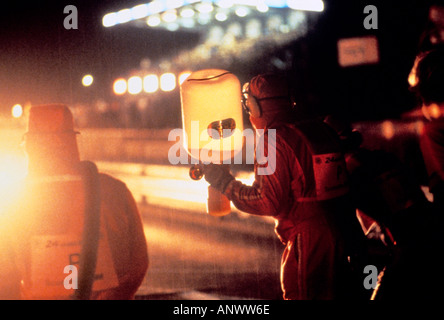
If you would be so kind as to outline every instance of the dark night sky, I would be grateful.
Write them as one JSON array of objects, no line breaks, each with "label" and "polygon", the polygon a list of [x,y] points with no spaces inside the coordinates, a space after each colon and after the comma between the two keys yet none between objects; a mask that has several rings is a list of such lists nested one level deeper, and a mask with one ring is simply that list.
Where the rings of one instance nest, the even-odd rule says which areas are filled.
[{"label": "dark night sky", "polygon": [[[57,102],[70,104],[81,100],[96,90],[93,94],[105,97],[111,93],[112,80],[139,65],[141,59],[147,57],[153,60],[161,56],[171,55],[197,42],[197,36],[187,37],[180,33],[135,28],[127,25],[123,25],[107,29],[101,26],[101,18],[108,12],[130,7],[145,1],[132,1],[104,0],[99,1],[77,0],[73,1],[61,0],[30,1],[26,0],[7,5],[2,4],[0,12],[0,111],[8,110],[13,104],[30,102],[34,104]],[[326,0],[326,10],[314,33],[306,44],[293,48],[294,52],[303,52],[306,45],[309,51],[306,55],[310,61],[301,80],[302,88],[306,91],[315,87],[313,94],[324,99],[319,102],[324,105],[344,102],[344,106],[354,106],[364,100],[368,105],[358,106],[355,110],[381,115],[381,110],[387,110],[386,104],[398,104],[393,110],[404,105],[406,82],[405,78],[414,57],[420,31],[424,25],[426,1],[416,0],[376,0],[367,2],[363,0]],[[342,37],[361,36],[374,33],[379,38],[381,47],[381,62],[379,66],[338,70],[336,59],[336,41]],[[370,2],[379,8],[379,30],[370,32],[363,29],[363,7]],[[78,8],[79,30],[66,30],[62,25],[66,16],[63,12],[64,6],[73,4]],[[83,88],[80,83],[82,75],[90,73],[95,76],[95,88]],[[371,104],[379,106],[380,110],[371,110]]]},{"label": "dark night sky", "polygon": [[[346,115],[353,119],[380,119],[386,117],[396,117],[404,111],[412,108],[416,102],[414,97],[408,90],[407,78],[418,50],[419,39],[425,27],[428,14],[428,8],[431,2],[426,0],[375,0],[369,1],[361,0],[333,1],[325,1],[328,5],[321,19],[316,26],[316,30],[308,37],[308,64],[307,77],[301,80],[303,84],[309,78],[312,82],[312,87],[305,90],[312,91],[316,98],[316,105],[328,112],[337,112],[342,115]],[[338,39],[376,35],[378,41],[380,60],[378,64],[344,68],[340,68],[337,61],[337,43]],[[366,30],[363,26],[364,14],[363,9],[368,3],[378,7],[378,30]]]},{"label": "dark night sky", "polygon": [[[114,0],[96,1],[20,1],[2,8],[0,19],[0,105],[1,111],[13,104],[29,101],[34,104],[53,102],[69,103],[78,101],[86,90],[80,85],[81,77],[88,72],[94,75],[96,84],[106,84],[103,88],[96,85],[95,90],[106,91],[95,93],[104,96],[110,93],[112,81],[117,77],[138,66],[143,58],[155,59],[162,55],[169,55],[190,44],[182,34],[142,29],[124,25],[108,29],[103,27],[101,21],[104,14],[113,11],[143,3],[143,1],[118,1]],[[75,5],[78,10],[78,29],[65,30],[63,23],[66,16],[63,12],[66,5]],[[159,45],[163,42],[170,45]]]}]

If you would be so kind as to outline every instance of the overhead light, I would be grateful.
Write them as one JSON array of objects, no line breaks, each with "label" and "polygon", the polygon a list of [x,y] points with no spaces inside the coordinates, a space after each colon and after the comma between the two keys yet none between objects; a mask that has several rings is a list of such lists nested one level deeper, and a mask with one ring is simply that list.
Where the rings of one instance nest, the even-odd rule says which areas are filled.
[{"label": "overhead light", "polygon": [[179,28],[180,27],[178,23],[172,22],[170,24],[169,22],[166,26],[166,29],[170,31],[177,31]]},{"label": "overhead light", "polygon": [[187,19],[182,19],[181,21],[181,25],[186,28],[193,28],[195,25],[195,20],[191,18],[185,18]]},{"label": "overhead light", "polygon": [[260,12],[264,13],[268,11],[269,9],[269,7],[263,2],[261,3],[259,3],[256,7],[256,9]]},{"label": "overhead light", "polygon": [[207,13],[199,13],[198,18],[198,20],[197,18],[199,24],[204,25],[208,24],[211,20],[211,15]]},{"label": "overhead light", "polygon": [[309,11],[322,12],[324,9],[324,4],[322,0],[287,0],[287,4],[289,8],[296,10],[302,10]]},{"label": "overhead light", "polygon": [[153,27],[158,26],[161,22],[161,20],[159,16],[158,15],[155,15],[148,17],[146,22],[148,26]]},{"label": "overhead light", "polygon": [[19,104],[17,104],[13,106],[11,110],[11,113],[14,118],[20,118],[23,114],[23,107]]},{"label": "overhead light", "polygon": [[124,9],[117,12],[117,22],[122,24],[128,22],[132,20],[131,10],[129,9]]},{"label": "overhead light", "polygon": [[[287,7],[287,0],[266,0],[266,2],[269,7],[278,8],[283,8]],[[307,1],[312,1],[310,0],[304,0]]]},{"label": "overhead light", "polygon": [[166,0],[165,5],[167,10],[170,9],[175,9],[180,7],[184,5],[184,0]]},{"label": "overhead light", "polygon": [[235,1],[232,0],[221,0],[217,2],[217,5],[222,8],[229,8],[233,6],[233,2]]},{"label": "overhead light", "polygon": [[147,17],[149,14],[149,9],[147,4],[142,4],[136,6],[131,9],[131,14],[133,19],[139,19]]},{"label": "overhead light", "polygon": [[90,74],[86,75],[82,78],[82,82],[83,86],[87,87],[91,85],[93,83],[93,79],[92,75],[88,75]]},{"label": "overhead light", "polygon": [[177,18],[176,10],[174,8],[173,10],[169,10],[163,13],[162,16],[161,16],[164,21],[168,23],[174,22]]},{"label": "overhead light", "polygon": [[131,94],[137,94],[141,92],[143,87],[143,83],[141,77],[137,76],[133,76],[128,79],[128,92]]},{"label": "overhead light", "polygon": [[180,15],[181,17],[186,18],[191,18],[195,13],[193,9],[189,8],[184,8],[186,9],[181,10]]},{"label": "overhead light", "polygon": [[155,74],[152,74],[145,76],[143,80],[143,87],[144,91],[148,93],[152,93],[158,90],[159,86],[159,82],[158,78]]},{"label": "overhead light", "polygon": [[196,8],[200,13],[208,13],[213,11],[213,8],[212,4],[207,2],[204,2],[197,5]]},{"label": "overhead light", "polygon": [[155,1],[149,3],[148,6],[149,14],[154,14],[162,12],[164,9],[164,4],[160,1],[159,0],[155,0]]},{"label": "overhead light", "polygon": [[125,79],[120,78],[115,80],[113,86],[113,90],[116,95],[121,95],[125,93],[127,89],[127,83]]},{"label": "overhead light", "polygon": [[172,73],[165,73],[160,76],[160,86],[161,90],[166,91],[171,91],[175,89],[176,85],[176,78],[174,74]]},{"label": "overhead light", "polygon": [[105,15],[102,20],[102,23],[104,27],[111,27],[117,24],[117,14],[113,12]]},{"label": "overhead light", "polygon": [[222,22],[227,20],[228,18],[227,14],[223,12],[220,12],[215,15],[215,19]]},{"label": "overhead light", "polygon": [[188,78],[191,73],[190,71],[185,71],[181,73],[180,73],[178,81],[180,85]]},{"label": "overhead light", "polygon": [[250,11],[245,7],[238,7],[235,11],[236,15],[240,17],[244,17],[248,15]]}]

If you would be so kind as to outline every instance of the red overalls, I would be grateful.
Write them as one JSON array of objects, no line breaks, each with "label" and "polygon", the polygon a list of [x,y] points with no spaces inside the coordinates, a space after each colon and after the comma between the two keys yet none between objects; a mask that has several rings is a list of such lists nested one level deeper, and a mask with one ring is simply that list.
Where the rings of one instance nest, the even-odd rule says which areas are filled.
[{"label": "red overalls", "polygon": [[274,216],[276,223],[275,233],[286,246],[281,263],[281,283],[285,299],[331,299],[340,297],[339,292],[347,263],[346,231],[352,228],[360,232],[353,209],[347,197],[348,189],[346,167],[335,133],[324,123],[316,121],[307,121],[295,125],[282,122],[272,127],[276,129],[276,141],[269,140],[268,130],[265,132],[264,141],[265,154],[276,153],[276,167],[272,168],[269,175],[258,175],[256,170],[260,167],[255,163],[255,181],[252,186],[247,186],[235,180],[230,183],[224,192],[238,209],[252,214]]}]

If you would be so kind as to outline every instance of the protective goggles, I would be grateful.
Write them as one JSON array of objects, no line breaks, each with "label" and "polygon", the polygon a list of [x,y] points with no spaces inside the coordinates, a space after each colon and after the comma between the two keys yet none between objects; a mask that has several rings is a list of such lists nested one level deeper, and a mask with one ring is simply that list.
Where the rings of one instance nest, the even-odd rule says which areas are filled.
[{"label": "protective goggles", "polygon": [[247,105],[247,101],[250,94],[249,91],[249,82],[248,82],[244,84],[242,90],[241,101],[243,109],[248,113],[246,114],[250,114],[251,111],[250,110]]}]

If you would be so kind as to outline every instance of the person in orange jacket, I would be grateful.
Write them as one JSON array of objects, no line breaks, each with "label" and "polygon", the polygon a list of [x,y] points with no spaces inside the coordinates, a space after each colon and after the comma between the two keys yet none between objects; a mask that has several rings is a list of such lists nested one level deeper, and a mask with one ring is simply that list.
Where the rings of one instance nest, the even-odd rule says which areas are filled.
[{"label": "person in orange jacket", "polygon": [[147,245],[142,222],[136,203],[130,191],[124,183],[106,174],[99,173],[93,163],[80,160],[72,114],[67,106],[55,104],[31,107],[29,114],[28,132],[24,136],[25,149],[28,156],[28,175],[25,181],[18,200],[2,225],[2,249],[6,250],[0,259],[0,298],[15,299],[133,299],[146,274],[148,267],[148,256]]},{"label": "person in orange jacket", "polygon": [[281,284],[284,299],[298,300],[356,298],[352,283],[351,270],[348,257],[354,255],[354,241],[359,238],[364,241],[354,210],[348,197],[348,183],[345,163],[337,135],[330,127],[321,121],[305,117],[295,118],[295,110],[291,95],[290,85],[286,77],[278,74],[268,73],[255,76],[243,89],[243,103],[250,117],[250,121],[257,132],[262,132],[263,154],[269,160],[276,159],[265,164],[260,158],[255,160],[255,180],[251,187],[238,181],[223,166],[215,164],[207,165],[204,170],[206,182],[227,196],[239,210],[256,215],[273,216],[276,222],[275,232],[285,247],[281,263]]}]

